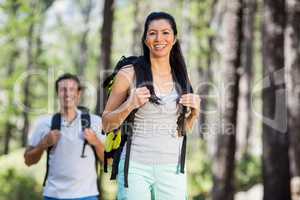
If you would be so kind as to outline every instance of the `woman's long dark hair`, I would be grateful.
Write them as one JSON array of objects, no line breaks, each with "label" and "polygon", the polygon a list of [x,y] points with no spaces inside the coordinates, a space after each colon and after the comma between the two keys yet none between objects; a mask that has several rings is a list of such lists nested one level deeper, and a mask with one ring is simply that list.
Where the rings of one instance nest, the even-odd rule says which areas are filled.
[{"label": "woman's long dark hair", "polygon": [[[150,91],[151,97],[150,102],[154,103],[159,104],[159,98],[156,96],[153,85],[153,80],[151,68],[150,53],[150,49],[146,46],[145,42],[149,26],[152,21],[162,19],[167,20],[170,24],[173,31],[175,38],[177,35],[177,28],[176,23],[174,19],[170,14],[163,12],[153,12],[148,15],[145,22],[144,30],[141,42],[143,49],[143,55],[141,60],[140,58],[140,63],[144,70],[144,78],[145,84]],[[170,62],[173,80],[175,81],[175,86],[177,91],[180,95],[188,93],[192,93],[193,91],[190,81],[188,77],[186,65],[182,53],[178,39],[177,39],[171,50],[170,55]],[[178,126],[178,131],[180,135],[185,135],[185,115],[187,112],[187,108],[180,106],[180,114],[177,122]]]}]

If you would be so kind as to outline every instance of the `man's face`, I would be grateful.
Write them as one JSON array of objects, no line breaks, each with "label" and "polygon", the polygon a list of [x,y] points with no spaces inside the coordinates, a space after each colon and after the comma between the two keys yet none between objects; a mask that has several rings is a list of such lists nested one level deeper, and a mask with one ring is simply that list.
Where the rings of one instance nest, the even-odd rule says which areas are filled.
[{"label": "man's face", "polygon": [[76,81],[75,81],[71,79],[65,79],[58,82],[58,95],[60,106],[65,109],[69,109],[76,108],[79,103],[81,93],[79,89],[79,86]]}]

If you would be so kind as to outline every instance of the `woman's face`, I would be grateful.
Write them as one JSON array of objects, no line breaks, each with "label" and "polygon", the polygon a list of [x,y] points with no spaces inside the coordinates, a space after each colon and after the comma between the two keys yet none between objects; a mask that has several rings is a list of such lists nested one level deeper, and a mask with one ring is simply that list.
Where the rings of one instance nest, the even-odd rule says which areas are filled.
[{"label": "woman's face", "polygon": [[172,48],[176,41],[173,30],[172,29],[170,24],[167,20],[163,19],[157,19],[159,20],[154,20],[150,22],[146,35],[146,38],[145,43],[149,49],[150,51],[150,55],[154,58],[168,57]]}]

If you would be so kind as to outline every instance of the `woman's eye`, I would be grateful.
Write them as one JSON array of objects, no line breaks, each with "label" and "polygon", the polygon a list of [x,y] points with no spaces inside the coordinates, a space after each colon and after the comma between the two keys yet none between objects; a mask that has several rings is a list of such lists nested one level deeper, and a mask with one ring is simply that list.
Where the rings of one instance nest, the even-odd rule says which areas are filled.
[{"label": "woman's eye", "polygon": [[165,35],[168,35],[169,33],[170,32],[166,31],[162,33]]},{"label": "woman's eye", "polygon": [[149,35],[155,35],[157,33],[153,32],[150,32]]}]

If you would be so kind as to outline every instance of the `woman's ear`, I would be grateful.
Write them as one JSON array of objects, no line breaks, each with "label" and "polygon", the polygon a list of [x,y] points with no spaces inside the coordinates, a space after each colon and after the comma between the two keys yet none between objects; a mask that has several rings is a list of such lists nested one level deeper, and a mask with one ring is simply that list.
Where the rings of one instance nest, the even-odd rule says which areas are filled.
[{"label": "woman's ear", "polygon": [[145,38],[144,43],[149,49],[149,47],[147,43],[147,39],[146,40]]},{"label": "woman's ear", "polygon": [[177,38],[174,38],[173,45],[177,42]]}]

